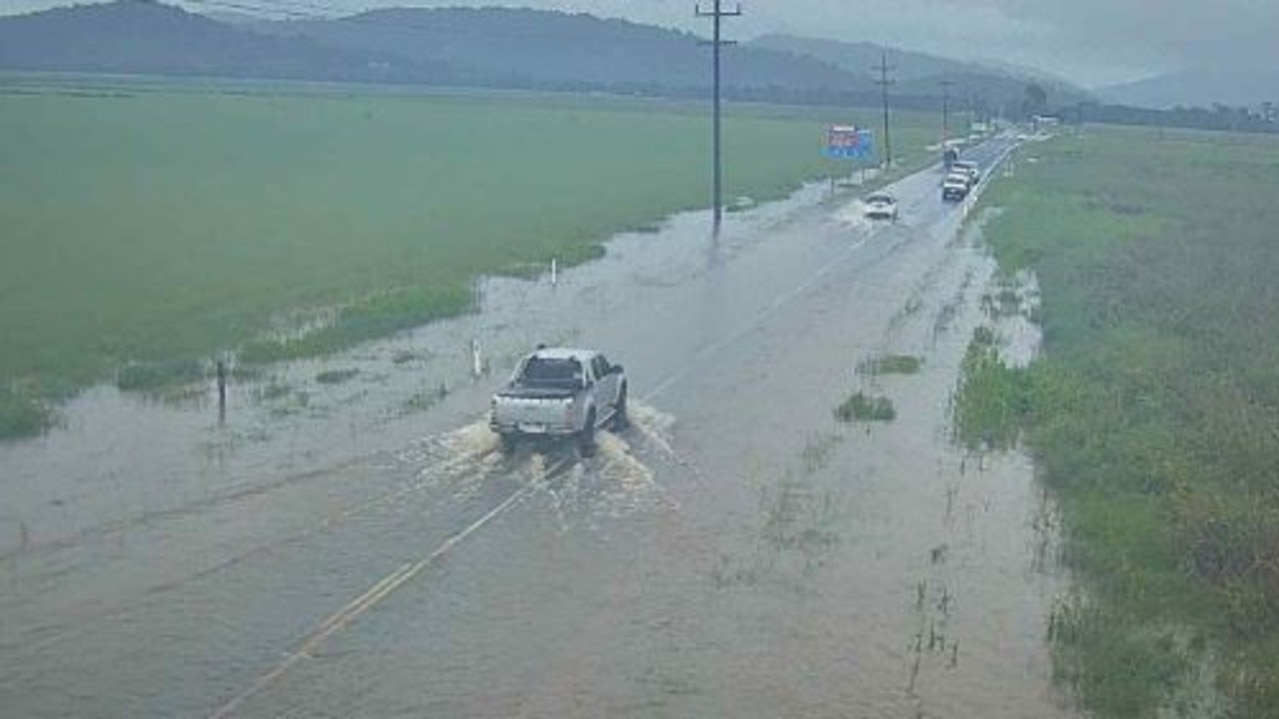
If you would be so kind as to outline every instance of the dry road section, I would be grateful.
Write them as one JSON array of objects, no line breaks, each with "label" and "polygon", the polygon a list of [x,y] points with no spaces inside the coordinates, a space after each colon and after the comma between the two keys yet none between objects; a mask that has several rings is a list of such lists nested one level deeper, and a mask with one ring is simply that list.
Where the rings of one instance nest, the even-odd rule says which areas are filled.
[{"label": "dry road section", "polygon": [[[730,218],[724,236],[712,243],[701,213],[671,218],[661,233],[618,237],[600,261],[539,281],[493,280],[484,291],[483,311],[327,360],[360,370],[338,389],[316,388],[301,411],[283,412],[289,391],[235,395],[227,426],[209,425],[207,406],[140,405],[102,390],[76,401],[69,426],[44,441],[0,450],[7,498],[0,575],[0,706],[13,716],[848,717],[1066,717],[1074,714],[1051,687],[1046,619],[1065,582],[1052,560],[1054,514],[1021,456],[968,456],[950,443],[949,400],[994,267],[958,207],[941,203],[936,169],[897,182],[902,218],[896,223],[867,223],[851,195],[827,200],[822,187]],[[599,347],[628,368],[636,403],[632,428],[601,437],[600,453],[582,460],[571,449],[526,449],[504,457],[481,417],[490,392],[518,353],[538,341]],[[892,401],[894,420],[842,423],[833,411],[856,392]],[[920,358],[914,374],[875,373],[865,361],[890,355]],[[466,380],[471,339],[482,345],[494,374]],[[990,169],[1010,144],[997,139],[972,153]],[[408,413],[387,411],[437,386],[446,388]],[[396,370],[407,346],[431,358]],[[316,375],[317,365],[304,363],[283,385]],[[107,442],[93,431],[100,424],[120,428]]]}]

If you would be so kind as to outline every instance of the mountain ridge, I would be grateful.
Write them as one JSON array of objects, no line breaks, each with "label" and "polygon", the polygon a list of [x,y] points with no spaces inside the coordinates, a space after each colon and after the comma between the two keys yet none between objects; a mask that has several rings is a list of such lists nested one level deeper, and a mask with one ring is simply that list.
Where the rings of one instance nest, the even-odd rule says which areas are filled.
[{"label": "mountain ridge", "polygon": [[1178,106],[1189,107],[1208,107],[1218,104],[1237,106],[1254,106],[1264,102],[1279,103],[1279,70],[1264,71],[1253,68],[1197,67],[1147,78],[1131,82],[1099,88],[1096,93],[1106,101],[1142,107],[1164,109]]},{"label": "mountain ridge", "polygon": [[264,37],[155,0],[120,0],[110,3],[68,6],[0,19],[0,70],[60,71],[252,78],[403,82],[408,81],[446,82],[455,79],[449,69],[439,64],[400,65],[395,59],[378,53],[361,53],[325,46],[304,38]]},{"label": "mountain ridge", "polygon": [[[519,8],[384,8],[341,18],[251,21],[240,14],[222,21],[154,0],[117,0],[108,3],[62,7],[25,15],[0,17],[0,70],[31,70],[440,85],[693,97],[708,92],[711,81],[707,47],[700,37],[689,32],[587,14]],[[772,36],[724,48],[723,83],[727,97],[738,100],[862,105],[877,104],[880,96],[866,62],[850,62],[847,53],[878,54],[879,46]],[[977,65],[893,49],[889,62],[902,66],[892,93],[895,107],[932,110],[941,108],[941,78],[963,83],[951,89],[952,109],[982,106],[1018,110],[1027,82]]]}]

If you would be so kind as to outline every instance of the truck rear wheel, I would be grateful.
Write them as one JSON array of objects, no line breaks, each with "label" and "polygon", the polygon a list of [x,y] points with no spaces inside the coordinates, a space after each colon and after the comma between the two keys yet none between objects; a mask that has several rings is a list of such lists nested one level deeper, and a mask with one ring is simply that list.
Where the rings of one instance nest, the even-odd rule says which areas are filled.
[{"label": "truck rear wheel", "polygon": [[596,447],[595,434],[596,413],[594,409],[591,409],[586,417],[586,421],[578,436],[578,443],[579,453],[584,457],[589,457],[594,455]]},{"label": "truck rear wheel", "polygon": [[504,454],[510,455],[517,449],[517,436],[513,433],[508,432],[504,433],[499,433],[499,450]]},{"label": "truck rear wheel", "polygon": [[629,418],[627,410],[627,388],[624,384],[621,389],[616,403],[614,407],[614,413],[611,424],[614,431],[624,431],[629,425]]}]

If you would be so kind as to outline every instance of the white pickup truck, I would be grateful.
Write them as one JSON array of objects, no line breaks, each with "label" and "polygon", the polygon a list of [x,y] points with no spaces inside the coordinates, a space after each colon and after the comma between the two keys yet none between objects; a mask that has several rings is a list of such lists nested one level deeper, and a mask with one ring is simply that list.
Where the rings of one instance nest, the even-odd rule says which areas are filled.
[{"label": "white pickup truck", "polygon": [[956,171],[947,175],[943,181],[941,195],[943,201],[950,202],[957,202],[963,200],[968,194],[973,184],[971,180],[971,175],[965,172]]},{"label": "white pickup truck", "polygon": [[583,455],[589,455],[595,449],[595,431],[601,427],[624,428],[627,422],[627,379],[622,366],[610,364],[603,354],[596,351],[566,348],[540,348],[520,361],[510,381],[493,396],[491,404],[490,428],[501,437],[503,449],[510,451],[521,438],[540,437],[574,437]]},{"label": "white pickup truck", "polygon": [[956,160],[951,167],[951,172],[964,172],[968,174],[971,179],[970,184],[975,185],[979,183],[981,179],[981,174],[980,167],[976,162],[969,160]]}]

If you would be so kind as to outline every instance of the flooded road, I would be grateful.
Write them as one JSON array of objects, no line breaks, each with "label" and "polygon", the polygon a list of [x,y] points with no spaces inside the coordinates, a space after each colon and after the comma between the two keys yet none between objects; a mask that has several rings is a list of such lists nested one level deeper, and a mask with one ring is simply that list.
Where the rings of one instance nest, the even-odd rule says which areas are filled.
[{"label": "flooded road", "polygon": [[[224,425],[203,397],[156,405],[97,389],[71,406],[69,427],[40,441],[0,449],[0,705],[16,716],[434,716],[1072,717],[1050,686],[1046,616],[1065,583],[1052,561],[1054,516],[1021,456],[969,456],[951,444],[948,402],[994,266],[970,234],[959,235],[964,210],[941,204],[932,171],[900,181],[901,222],[874,226],[861,219],[854,197],[813,186],[786,202],[731,216],[718,243],[706,239],[704,214],[677,216],[656,233],[620,236],[603,260],[537,281],[492,279],[480,288],[483,311],[316,363],[299,363],[234,394]],[[538,342],[598,347],[627,368],[636,404],[630,430],[604,436],[592,459],[555,447],[503,456],[483,421],[488,395],[522,352]],[[892,399],[896,420],[872,425],[840,423],[832,410],[858,390]],[[922,357],[917,375],[869,375],[857,369],[865,360],[890,354]],[[471,342],[479,343],[489,373],[471,378]],[[316,381],[329,369],[359,370],[341,384]],[[997,140],[972,153],[988,163],[1008,147]]]}]

